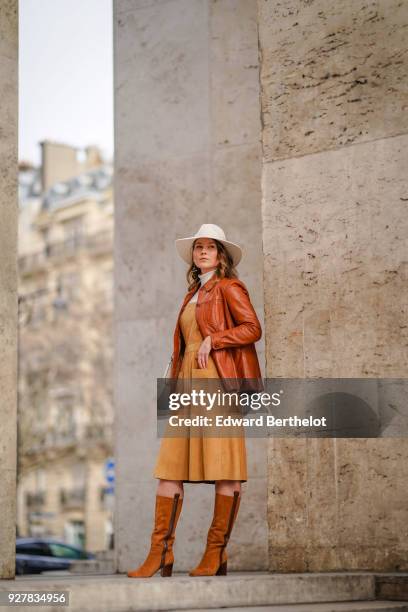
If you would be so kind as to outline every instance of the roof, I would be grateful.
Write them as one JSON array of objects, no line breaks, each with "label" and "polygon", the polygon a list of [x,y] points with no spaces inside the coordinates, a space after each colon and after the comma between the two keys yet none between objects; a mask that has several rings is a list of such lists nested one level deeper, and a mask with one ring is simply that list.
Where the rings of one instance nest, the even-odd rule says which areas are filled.
[{"label": "roof", "polygon": [[105,164],[81,174],[68,180],[59,182],[55,184],[44,194],[43,198],[42,209],[48,211],[54,210],[73,202],[89,196],[94,197],[100,195],[113,184],[113,169],[111,165]]}]

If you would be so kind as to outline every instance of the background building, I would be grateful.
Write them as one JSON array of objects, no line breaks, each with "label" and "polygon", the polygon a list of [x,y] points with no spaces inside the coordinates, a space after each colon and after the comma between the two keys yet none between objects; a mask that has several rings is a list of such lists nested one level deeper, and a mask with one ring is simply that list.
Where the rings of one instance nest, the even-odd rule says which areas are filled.
[{"label": "background building", "polygon": [[112,165],[103,163],[95,147],[88,148],[85,153],[68,146],[47,141],[42,143],[42,168],[35,168],[20,163],[19,182],[20,206],[19,229],[19,360],[18,405],[18,535],[53,535],[91,550],[101,550],[110,547],[112,532],[112,492],[105,478],[104,463],[113,453],[112,362],[112,246],[113,226]]}]

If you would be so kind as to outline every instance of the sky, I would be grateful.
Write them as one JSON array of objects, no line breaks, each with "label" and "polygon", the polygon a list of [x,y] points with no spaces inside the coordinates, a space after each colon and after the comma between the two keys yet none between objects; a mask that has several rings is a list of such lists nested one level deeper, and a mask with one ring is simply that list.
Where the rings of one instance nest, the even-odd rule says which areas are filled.
[{"label": "sky", "polygon": [[19,0],[19,159],[40,165],[40,141],[47,139],[79,147],[98,145],[106,159],[113,159],[113,73],[112,0]]}]

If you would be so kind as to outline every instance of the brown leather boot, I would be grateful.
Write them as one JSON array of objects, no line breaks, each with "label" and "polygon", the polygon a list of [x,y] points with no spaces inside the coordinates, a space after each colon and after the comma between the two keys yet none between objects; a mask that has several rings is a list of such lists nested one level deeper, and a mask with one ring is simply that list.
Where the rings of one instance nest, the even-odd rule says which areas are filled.
[{"label": "brown leather boot", "polygon": [[170,577],[172,573],[172,569],[174,558],[172,547],[175,539],[175,531],[182,506],[183,498],[179,498],[181,494],[177,493],[172,497],[156,495],[155,516],[155,522],[153,531],[151,537],[151,546],[147,557],[143,564],[136,569],[127,572],[127,577],[137,578],[152,577],[160,568],[162,577]]},{"label": "brown leather boot", "polygon": [[228,496],[216,493],[215,497],[214,512],[213,519],[207,537],[207,546],[199,565],[188,574],[191,576],[227,575],[227,555],[225,549],[229,539],[238,511],[240,503],[240,496],[239,491],[234,491],[234,496]]}]

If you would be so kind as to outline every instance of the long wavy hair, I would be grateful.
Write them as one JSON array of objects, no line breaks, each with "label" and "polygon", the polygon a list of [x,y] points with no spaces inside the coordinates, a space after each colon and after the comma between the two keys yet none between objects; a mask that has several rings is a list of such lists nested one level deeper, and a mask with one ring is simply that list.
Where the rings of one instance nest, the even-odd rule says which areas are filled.
[{"label": "long wavy hair", "polygon": [[[219,262],[215,271],[214,271],[218,279],[225,278],[238,278],[238,274],[233,262],[232,258],[224,245],[216,239],[213,239],[217,247]],[[196,240],[195,240],[192,245],[191,257],[192,261],[186,275],[188,287],[188,291],[198,288],[200,283],[199,274],[201,273],[201,269],[194,264],[192,254]]]}]

